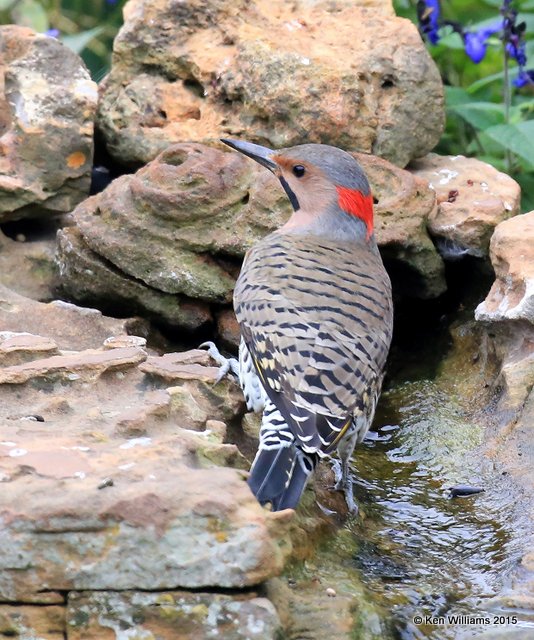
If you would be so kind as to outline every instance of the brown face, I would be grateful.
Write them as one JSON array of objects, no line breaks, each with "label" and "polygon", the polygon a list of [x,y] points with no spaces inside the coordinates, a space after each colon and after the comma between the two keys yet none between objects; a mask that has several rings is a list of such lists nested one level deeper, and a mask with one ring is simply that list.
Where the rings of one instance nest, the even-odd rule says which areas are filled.
[{"label": "brown face", "polygon": [[[281,154],[270,156],[277,166],[274,172],[287,190],[284,181],[295,196],[298,202],[298,207],[304,212],[325,211],[333,202],[337,202],[337,193],[335,185],[330,181],[321,169],[307,161],[285,156]],[[295,203],[291,202],[296,209]]]}]

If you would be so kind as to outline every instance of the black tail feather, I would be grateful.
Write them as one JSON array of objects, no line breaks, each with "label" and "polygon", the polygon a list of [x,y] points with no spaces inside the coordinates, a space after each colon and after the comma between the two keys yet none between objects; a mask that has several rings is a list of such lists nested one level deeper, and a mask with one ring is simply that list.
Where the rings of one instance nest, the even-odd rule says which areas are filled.
[{"label": "black tail feather", "polygon": [[277,511],[288,508],[296,508],[314,465],[310,464],[310,470],[306,471],[296,456],[303,454],[293,446],[270,450],[262,449],[258,453],[252,467],[248,482],[251,489],[261,504],[271,502],[273,511]]}]

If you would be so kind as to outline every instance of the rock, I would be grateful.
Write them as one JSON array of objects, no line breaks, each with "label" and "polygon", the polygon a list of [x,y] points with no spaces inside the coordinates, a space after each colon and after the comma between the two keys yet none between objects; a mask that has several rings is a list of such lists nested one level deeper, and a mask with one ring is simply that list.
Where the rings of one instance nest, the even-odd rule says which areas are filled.
[{"label": "rock", "polygon": [[0,366],[5,367],[11,365],[16,365],[33,359],[42,354],[56,354],[58,351],[57,343],[50,338],[39,336],[24,332],[18,332],[0,331]]},{"label": "rock", "polygon": [[126,336],[122,335],[120,336],[112,336],[106,339],[103,344],[104,349],[131,348],[142,348],[146,347],[147,340],[144,337],[132,335],[128,335]]},{"label": "rock", "polygon": [[37,640],[64,640],[66,637],[65,606],[13,606],[0,604],[0,636],[20,638],[22,640],[33,638]]},{"label": "rock", "polygon": [[443,262],[427,232],[427,223],[436,206],[435,195],[425,181],[379,158],[362,154],[354,154],[367,174],[376,203],[375,208],[375,230],[377,242],[392,282],[395,293],[424,299],[437,297],[446,290]]},{"label": "rock", "polygon": [[234,311],[229,309],[225,309],[217,314],[217,330],[221,346],[229,348],[236,353],[240,343],[240,329]]},{"label": "rock", "polygon": [[0,284],[0,326],[2,330],[18,333],[25,332],[38,336],[43,340],[53,341],[61,350],[82,350],[101,345],[107,338],[126,334],[129,321],[104,317],[101,312],[95,309],[84,308],[60,301],[54,301],[46,304],[34,301],[19,295]]},{"label": "rock", "polygon": [[442,156],[432,153],[410,164],[412,173],[428,182],[437,195],[438,207],[429,217],[428,226],[429,231],[436,240],[439,251],[445,259],[455,259],[465,255],[484,257],[488,255],[490,239],[496,226],[503,221],[519,213],[520,205],[520,186],[510,176],[498,171],[490,165],[473,158],[467,158],[463,156]]},{"label": "rock", "polygon": [[0,134],[0,221],[39,216],[48,216],[72,210],[89,192],[91,167],[93,154],[93,125],[97,101],[97,88],[79,57],[56,39],[38,34],[27,28],[13,25],[0,26],[0,49],[3,53],[0,69]]},{"label": "rock", "polygon": [[111,634],[115,637],[167,640],[199,640],[205,638],[219,637],[225,640],[275,640],[281,637],[282,629],[276,610],[269,600],[253,595],[229,595],[174,591],[157,593],[128,592],[124,593],[70,593],[68,603],[67,620],[69,640],[101,640]]},{"label": "rock", "polygon": [[[78,468],[73,477],[42,475],[48,467],[34,468],[35,456],[26,467],[22,450],[13,448],[19,469],[26,468],[26,474],[11,468],[11,480],[2,492],[2,546],[0,596],[4,600],[23,601],[26,593],[43,589],[62,590],[122,590],[127,589],[164,590],[177,587],[188,588],[212,587],[241,588],[259,583],[281,570],[287,549],[283,552],[277,542],[284,534],[284,526],[274,524],[275,515],[261,509],[236,470],[217,467],[198,469],[189,468],[175,455],[170,457],[166,451],[184,451],[179,438],[160,440],[156,446],[143,443],[127,447],[91,446],[90,472]],[[97,488],[110,463],[114,465],[114,486],[101,490]],[[36,458],[51,460],[50,448]],[[2,456],[2,472],[7,467]]]},{"label": "rock", "polygon": [[[293,512],[271,513],[260,506],[249,489],[242,470],[249,466],[235,444],[227,443],[227,423],[239,420],[245,408],[241,391],[230,379],[213,386],[209,356],[201,349],[173,356],[176,367],[198,367],[197,375],[171,376],[173,388],[163,376],[143,373],[139,364],[147,358],[142,337],[128,336],[119,329],[126,323],[103,317],[100,313],[63,304],[40,304],[2,290],[0,315],[23,329],[40,323],[41,336],[2,332],[1,345],[5,355],[23,353],[23,363],[0,367],[0,524],[0,601],[53,603],[45,594],[77,590],[150,590],[251,587],[280,572],[291,549],[288,529]],[[151,356],[155,372],[170,358]],[[65,335],[54,335],[60,319]],[[46,355],[57,347],[58,355]]]},{"label": "rock", "polygon": [[[276,178],[263,168],[235,152],[224,152],[198,144],[184,143],[169,148],[143,169],[114,181],[104,192],[85,201],[72,213],[77,228],[68,227],[58,234],[57,259],[62,286],[69,296],[85,304],[114,305],[146,314],[161,323],[193,330],[207,324],[211,318],[208,303],[229,304],[241,260],[248,249],[268,233],[281,226],[290,215],[290,204]],[[385,161],[368,155],[356,154],[369,176],[376,199],[376,234],[398,292],[425,298],[437,296],[445,290],[443,264],[426,230],[426,223],[435,206],[435,193],[421,180]],[[238,340],[237,326],[231,312],[224,310],[217,315],[224,344],[232,347]]]},{"label": "rock", "polygon": [[[226,153],[203,146],[186,143],[172,147],[134,175],[125,176],[115,181],[102,193],[85,201],[72,213],[78,230],[66,229],[59,235],[58,260],[62,285],[76,299],[124,299],[131,293],[150,313],[161,312],[160,320],[197,328],[210,316],[202,317],[197,305],[191,308],[191,297],[206,302],[230,303],[237,270],[235,265],[228,263],[228,255],[241,258],[254,241],[285,221],[290,209],[282,189],[263,188],[268,184],[277,187],[275,179],[236,153]],[[197,314],[188,314],[182,296],[187,296],[188,307]]]},{"label": "rock", "polygon": [[184,380],[195,379],[213,383],[216,381],[219,371],[218,367],[212,366],[205,366],[209,359],[207,352],[200,350],[193,350],[193,351],[182,353],[168,353],[161,356],[149,356],[146,361],[140,365],[140,370],[145,373],[160,377],[164,379],[168,382],[175,382],[179,380]]},{"label": "rock", "polygon": [[247,412],[243,417],[241,425],[244,433],[248,436],[256,439],[257,440],[259,439],[259,435],[261,424],[261,415],[253,412]]},{"label": "rock", "polygon": [[135,278],[130,277],[96,254],[85,244],[79,231],[71,227],[67,227],[58,232],[56,260],[59,272],[59,278],[63,288],[70,297],[83,304],[93,304],[112,313],[120,307],[122,313],[141,313],[158,323],[189,330],[196,330],[209,324],[212,318],[209,308],[201,302],[155,290]]},{"label": "rock", "polygon": [[9,288],[15,290],[20,294],[41,301],[51,301],[54,297],[54,293],[57,282],[57,271],[54,259],[56,244],[56,229],[53,228],[43,237],[30,241],[20,242],[7,237],[0,230],[0,283]]},{"label": "rock", "polygon": [[503,222],[497,226],[490,243],[490,255],[492,264],[495,270],[496,279],[487,297],[476,309],[475,316],[477,320],[494,323],[503,321],[524,320],[534,325],[534,211]]},{"label": "rock", "polygon": [[0,368],[0,384],[22,384],[31,380],[42,378],[50,380],[64,380],[91,379],[109,371],[122,369],[133,366],[145,360],[147,356],[146,352],[141,348],[131,347],[103,351],[89,350],[67,355],[58,355],[43,359],[33,360],[27,363]]},{"label": "rock", "polygon": [[[485,359],[497,362],[497,373],[490,388],[492,392],[491,419],[484,450],[495,468],[513,480],[522,497],[517,508],[531,532],[534,514],[530,498],[534,481],[534,449],[532,435],[534,420],[534,245],[534,211],[501,222],[496,228],[490,243],[490,256],[496,278],[486,298],[475,310],[475,317],[481,328],[485,330]],[[534,567],[532,547],[528,542],[521,550],[524,556],[510,580],[513,587],[486,602],[488,609],[501,613],[505,609],[508,615],[517,614],[521,620],[524,610],[530,611],[533,605]]]},{"label": "rock", "polygon": [[101,86],[98,125],[104,135],[110,152],[118,161],[138,166],[153,159],[171,143],[187,141],[210,142],[220,137],[237,137],[279,148],[309,142],[320,142],[379,155],[401,166],[431,150],[439,140],[444,124],[443,90],[440,77],[413,24],[395,16],[390,2],[312,2],[290,3],[270,0],[176,4],[171,0],[159,0],[148,7],[142,0],[131,0],[124,9],[125,23],[115,41],[112,70]]}]

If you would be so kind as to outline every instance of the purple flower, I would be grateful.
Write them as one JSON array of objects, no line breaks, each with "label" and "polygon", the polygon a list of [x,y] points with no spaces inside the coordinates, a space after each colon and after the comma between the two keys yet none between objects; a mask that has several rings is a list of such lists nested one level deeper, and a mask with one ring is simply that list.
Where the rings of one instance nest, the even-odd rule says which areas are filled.
[{"label": "purple flower", "polygon": [[512,82],[517,88],[521,88],[528,85],[534,85],[534,69],[526,71],[521,68],[519,72],[518,77]]},{"label": "purple flower", "polygon": [[46,35],[53,38],[58,38],[60,34],[60,32],[59,30],[54,28],[51,28],[44,32],[44,35]]},{"label": "purple flower", "polygon": [[502,29],[502,21],[499,22],[474,32],[464,32],[463,35],[465,51],[466,53],[476,64],[480,63],[485,56],[487,48],[487,41],[491,35],[493,35]]},{"label": "purple flower", "polygon": [[419,0],[417,4],[417,11],[418,19],[421,31],[428,39],[433,44],[437,44],[439,40],[439,36],[438,31],[440,26],[439,21],[441,10],[439,0]]},{"label": "purple flower", "polygon": [[518,65],[523,66],[527,63],[526,50],[526,43],[523,41],[522,43],[516,36],[512,36],[509,41],[506,45],[506,51],[509,57],[513,58],[517,61]]}]

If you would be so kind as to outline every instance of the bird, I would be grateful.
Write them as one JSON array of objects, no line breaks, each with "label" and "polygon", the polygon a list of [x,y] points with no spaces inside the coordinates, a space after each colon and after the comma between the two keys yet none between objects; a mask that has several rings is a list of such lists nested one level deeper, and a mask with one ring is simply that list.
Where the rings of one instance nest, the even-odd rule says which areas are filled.
[{"label": "bird", "polygon": [[304,144],[276,150],[236,139],[221,139],[223,143],[257,162],[276,175],[292,206],[294,212],[285,224],[259,241],[247,252],[234,291],[234,308],[241,334],[238,363],[223,359],[213,343],[204,344],[221,364],[221,376],[230,370],[237,373],[249,410],[263,411],[257,452],[247,482],[260,503],[276,511],[297,507],[308,480],[321,459],[340,456],[334,465],[336,488],[343,491],[349,511],[358,512],[353,495],[350,462],[356,444],[362,441],[372,422],[384,376],[393,328],[393,307],[390,281],[378,250],[373,227],[373,195],[363,169],[350,153],[327,144]]}]

